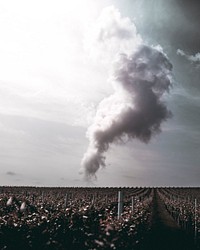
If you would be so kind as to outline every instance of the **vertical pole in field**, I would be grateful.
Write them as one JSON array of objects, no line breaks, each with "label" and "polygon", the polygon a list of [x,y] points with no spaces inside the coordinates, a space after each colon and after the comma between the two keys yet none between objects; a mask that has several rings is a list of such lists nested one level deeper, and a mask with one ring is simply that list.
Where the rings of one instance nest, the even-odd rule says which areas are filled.
[{"label": "vertical pole in field", "polygon": [[108,202],[108,195],[106,193],[105,200],[105,204],[109,203]]},{"label": "vertical pole in field", "polygon": [[31,197],[32,203],[34,203],[35,199],[34,192]]},{"label": "vertical pole in field", "polygon": [[44,192],[42,190],[42,203],[44,203]]},{"label": "vertical pole in field", "polygon": [[67,206],[68,196],[66,193],[65,198],[64,204],[65,210]]},{"label": "vertical pole in field", "polygon": [[134,206],[134,197],[132,195],[131,200],[131,210],[133,214]]},{"label": "vertical pole in field", "polygon": [[95,194],[93,194],[92,197],[91,201],[91,205],[94,205],[95,199]]},{"label": "vertical pole in field", "polygon": [[123,194],[121,190],[118,192],[118,220],[120,218],[123,211]]},{"label": "vertical pole in field", "polygon": [[195,241],[196,243],[197,235],[197,199],[195,199],[195,226],[194,231]]}]

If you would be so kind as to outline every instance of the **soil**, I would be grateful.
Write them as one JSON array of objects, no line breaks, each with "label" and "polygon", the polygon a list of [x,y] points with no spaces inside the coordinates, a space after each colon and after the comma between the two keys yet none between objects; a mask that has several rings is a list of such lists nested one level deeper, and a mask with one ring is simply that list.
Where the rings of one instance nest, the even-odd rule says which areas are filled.
[{"label": "soil", "polygon": [[168,212],[165,207],[164,203],[159,197],[157,190],[154,190],[153,213],[152,223],[152,227],[151,229],[147,234],[141,246],[140,245],[140,250],[194,250],[198,249],[196,245],[195,247],[193,236],[188,234],[179,227],[178,225]]}]

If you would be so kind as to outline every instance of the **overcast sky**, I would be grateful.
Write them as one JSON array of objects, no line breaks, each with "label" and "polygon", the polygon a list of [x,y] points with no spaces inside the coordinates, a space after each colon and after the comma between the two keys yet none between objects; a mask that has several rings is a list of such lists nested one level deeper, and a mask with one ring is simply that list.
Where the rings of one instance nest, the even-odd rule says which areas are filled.
[{"label": "overcast sky", "polygon": [[[25,1],[13,1],[0,1],[0,177],[0,185],[78,186],[92,185],[97,186],[200,186],[200,180],[200,85],[200,14],[200,2],[196,0],[185,1],[177,0],[111,0],[107,1],[97,0],[50,1],[45,0]],[[92,124],[99,102],[113,93],[113,89],[109,82],[109,59],[104,59],[91,56],[90,32],[104,9],[111,5],[117,9],[123,18],[127,17],[134,23],[138,34],[150,46],[161,46],[173,66],[173,87],[165,97],[165,103],[174,115],[161,125],[162,132],[154,137],[147,145],[137,140],[131,140],[124,144],[111,145],[106,155],[106,167],[97,171],[97,179],[88,184],[79,173],[81,160],[88,146],[88,139],[86,135],[87,128]]]}]

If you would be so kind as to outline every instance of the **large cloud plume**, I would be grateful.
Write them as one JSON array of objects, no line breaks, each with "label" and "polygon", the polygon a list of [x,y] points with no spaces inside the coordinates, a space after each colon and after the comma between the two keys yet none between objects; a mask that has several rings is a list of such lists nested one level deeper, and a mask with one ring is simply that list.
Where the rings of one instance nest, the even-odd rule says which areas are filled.
[{"label": "large cloud plume", "polygon": [[135,138],[146,143],[151,139],[151,137],[161,131],[161,123],[170,117],[171,113],[167,108],[162,100],[163,94],[168,91],[171,85],[171,76],[172,66],[167,57],[163,52],[161,48],[155,48],[145,44],[137,33],[134,24],[127,18],[122,18],[118,10],[113,7],[109,7],[104,10],[102,15],[97,23],[97,30],[95,30],[95,35],[96,39],[95,44],[97,50],[103,48],[102,53],[110,54],[111,59],[113,55],[112,67],[112,71],[110,79],[114,89],[114,94],[101,101],[97,109],[93,124],[88,128],[87,135],[89,139],[89,145],[87,151],[83,157],[81,165],[86,177],[96,176],[95,174],[101,166],[105,166],[105,153],[108,149],[110,144],[115,142],[122,141],[126,138],[131,139]]}]

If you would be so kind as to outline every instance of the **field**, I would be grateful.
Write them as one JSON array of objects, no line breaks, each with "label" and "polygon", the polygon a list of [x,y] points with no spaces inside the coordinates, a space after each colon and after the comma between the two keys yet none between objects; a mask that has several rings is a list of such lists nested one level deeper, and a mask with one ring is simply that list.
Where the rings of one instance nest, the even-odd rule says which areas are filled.
[{"label": "field", "polygon": [[87,250],[104,249],[129,250],[134,249],[139,250],[164,249],[168,250],[175,249],[189,250],[194,249],[199,249],[200,243],[199,239],[200,223],[200,207],[197,202],[200,201],[200,188],[144,188],[140,187],[130,188],[55,188],[29,187],[0,187],[0,249],[62,249]]}]

